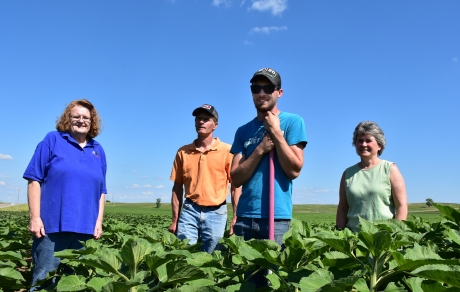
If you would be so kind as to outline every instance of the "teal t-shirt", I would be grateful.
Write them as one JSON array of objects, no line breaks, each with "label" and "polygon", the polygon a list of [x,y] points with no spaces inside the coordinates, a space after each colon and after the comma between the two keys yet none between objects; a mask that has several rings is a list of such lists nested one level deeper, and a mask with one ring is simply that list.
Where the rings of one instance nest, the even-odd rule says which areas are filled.
[{"label": "teal t-shirt", "polygon": [[[269,155],[267,154],[262,158],[250,179],[242,186],[242,193],[239,199],[237,210],[237,217],[260,218],[268,218],[269,186]],[[274,159],[275,177],[275,208],[274,213],[275,219],[292,219],[292,180],[286,176],[280,165],[275,151]],[[238,129],[230,152],[235,154],[242,153],[245,157],[249,157],[261,141],[266,132],[262,122],[255,118]],[[307,144],[304,121],[300,116],[291,113],[279,112],[280,126],[287,144],[291,146],[300,143]]]},{"label": "teal t-shirt", "polygon": [[347,222],[346,226],[353,231],[359,232],[359,217],[363,218],[369,221],[394,218],[395,214],[395,206],[391,191],[390,174],[390,168],[393,162],[383,160],[373,168],[364,170],[357,164],[346,169],[345,174],[345,179],[346,195],[349,208],[347,215]]}]

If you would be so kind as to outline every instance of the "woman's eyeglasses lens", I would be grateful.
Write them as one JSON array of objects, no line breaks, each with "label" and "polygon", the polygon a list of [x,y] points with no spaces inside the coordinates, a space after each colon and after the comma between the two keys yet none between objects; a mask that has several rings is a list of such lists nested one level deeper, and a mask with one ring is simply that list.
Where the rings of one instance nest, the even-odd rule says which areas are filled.
[{"label": "woman's eyeglasses lens", "polygon": [[92,120],[90,118],[81,116],[71,116],[71,118],[73,121],[77,121],[81,120],[86,123],[88,123]]},{"label": "woman's eyeglasses lens", "polygon": [[276,88],[276,86],[269,84],[271,85],[252,85],[250,86],[251,90],[252,93],[256,94],[260,93],[261,89],[263,89],[266,94],[270,94],[274,92]]}]

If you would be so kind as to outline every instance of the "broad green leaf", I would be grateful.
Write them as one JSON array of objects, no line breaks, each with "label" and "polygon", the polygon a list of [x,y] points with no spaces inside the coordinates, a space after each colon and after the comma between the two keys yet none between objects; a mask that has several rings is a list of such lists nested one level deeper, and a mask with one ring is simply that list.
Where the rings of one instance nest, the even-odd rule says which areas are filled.
[{"label": "broad green leaf", "polygon": [[184,262],[180,262],[176,261],[177,262],[171,262],[166,265],[166,272],[167,280],[161,282],[167,282],[168,284],[177,283],[183,283],[188,281],[200,279],[206,277],[205,273],[201,270],[195,267]]},{"label": "broad green leaf", "polygon": [[310,233],[311,229],[309,224],[308,223],[308,222],[303,221],[293,218],[291,221],[291,228],[294,234],[295,233],[300,235],[303,237],[310,237]]},{"label": "broad green leaf", "polygon": [[363,218],[359,217],[360,227],[360,231],[362,231],[368,233],[372,233],[370,234],[376,233],[380,230],[379,229],[378,227],[374,225],[374,223],[367,220]]},{"label": "broad green leaf", "polygon": [[355,258],[350,257],[347,255],[341,252],[332,251],[332,252],[325,253],[322,262],[325,266],[330,266],[335,267],[339,269],[349,269],[351,268],[360,266],[356,260]]},{"label": "broad green leaf", "polygon": [[362,242],[369,250],[374,257],[375,258],[380,256],[382,252],[387,251],[391,245],[392,240],[390,235],[388,231],[379,231],[372,234],[364,231],[360,231],[358,235],[359,238]]},{"label": "broad green leaf", "polygon": [[278,251],[271,250],[267,250],[262,253],[263,257],[268,261],[273,264],[278,266],[282,266],[283,265],[281,259],[281,253]]},{"label": "broad green leaf", "polygon": [[360,273],[348,277],[344,277],[333,281],[321,287],[319,291],[326,292],[339,292],[348,291],[352,290],[354,284],[360,279],[362,279],[362,277],[364,273]]},{"label": "broad green leaf", "polygon": [[[197,279],[195,280],[186,281],[188,285],[196,287],[201,287],[212,286],[216,285],[216,282],[214,280],[206,279]],[[186,287],[184,286],[183,286],[184,288]],[[182,290],[182,287],[181,288]]]},{"label": "broad green leaf", "polygon": [[102,291],[102,287],[113,281],[113,279],[109,278],[105,278],[95,277],[91,279],[86,283],[87,287],[91,288],[95,291],[98,292]]},{"label": "broad green leaf", "polygon": [[361,278],[362,279],[358,279],[354,284],[353,287],[357,289],[357,291],[364,292],[370,292],[369,288],[365,280]]},{"label": "broad green leaf", "polygon": [[316,292],[322,287],[328,284],[333,281],[333,277],[332,273],[324,269],[320,269],[315,271],[310,275],[309,276],[302,279],[299,284],[302,292]]},{"label": "broad green leaf", "polygon": [[141,238],[137,239],[131,239],[126,242],[123,246],[121,250],[120,255],[124,263],[129,266],[134,268],[138,266],[145,256],[149,254],[153,251],[154,247],[150,242],[144,239]]},{"label": "broad green leaf", "polygon": [[276,290],[280,288],[281,285],[279,277],[275,274],[274,273],[270,273],[265,277],[270,281],[271,285],[271,288]]},{"label": "broad green leaf", "polygon": [[460,288],[460,266],[445,265],[441,265],[426,265],[419,268],[411,272],[412,275],[440,282],[459,288]]},{"label": "broad green leaf", "polygon": [[283,237],[284,242],[285,246],[289,247],[302,248],[304,245],[304,243],[300,234],[293,232],[292,228],[291,230],[290,228],[288,231]]},{"label": "broad green leaf", "polygon": [[424,279],[417,277],[412,277],[408,278],[403,278],[403,281],[408,285],[412,292],[424,292],[421,286],[422,282]]},{"label": "broad green leaf", "polygon": [[159,281],[162,282],[166,282],[168,278],[168,273],[166,265],[166,263],[162,265],[155,268],[154,272],[157,276]]},{"label": "broad green leaf", "polygon": [[8,267],[4,267],[6,268],[0,268],[0,278],[2,278],[14,280],[19,280],[24,281],[24,279],[20,272],[16,271],[14,268]]},{"label": "broad green leaf", "polygon": [[447,239],[452,241],[459,245],[460,245],[460,233],[458,230],[450,229],[452,228],[447,228],[447,229],[443,231],[443,234],[446,238]]},{"label": "broad green leaf", "polygon": [[329,245],[335,249],[344,253],[354,258],[353,251],[354,246],[352,242],[345,239],[341,239],[315,236],[314,237],[324,242]]},{"label": "broad green leaf", "polygon": [[4,252],[0,251],[0,261],[15,260],[22,260],[23,258],[21,254],[16,252],[10,251],[8,251]]},{"label": "broad green leaf", "polygon": [[228,292],[254,292],[256,288],[255,284],[253,283],[245,283],[243,284],[237,284],[226,287],[225,291]]},{"label": "broad green leaf", "polygon": [[281,253],[280,258],[283,267],[285,268],[289,271],[293,271],[294,269],[298,268],[299,261],[301,261],[303,257],[306,252],[304,249],[292,247],[288,247]]},{"label": "broad green leaf", "polygon": [[102,270],[114,273],[118,273],[118,269],[120,268],[121,263],[118,257],[117,256],[112,254],[106,253],[107,254],[93,255],[88,255],[83,258],[77,260],[77,261],[89,266],[96,268],[102,269]]},{"label": "broad green leaf", "polygon": [[301,278],[307,277],[312,274],[316,269],[317,271],[317,267],[315,265],[314,269],[310,269],[307,267],[303,267],[292,272],[289,272],[288,275],[288,281],[292,284],[296,283],[298,284],[303,279]]},{"label": "broad green leaf", "polygon": [[238,253],[238,250],[240,246],[244,243],[245,244],[243,237],[234,235],[233,235],[228,238],[222,238],[223,241],[236,253]]},{"label": "broad green leaf", "polygon": [[232,256],[232,263],[237,265],[241,265],[244,264],[244,258],[240,255],[236,255]]},{"label": "broad green leaf", "polygon": [[54,256],[60,258],[61,260],[66,259],[77,259],[80,255],[74,251],[77,251],[74,249],[64,249],[66,250],[59,251],[54,253]]},{"label": "broad green leaf", "polygon": [[187,263],[188,263],[197,267],[205,266],[209,266],[205,264],[216,262],[215,261],[215,260],[212,255],[211,255],[206,252],[199,252],[195,253],[189,255],[191,256],[187,258]]},{"label": "broad green leaf", "polygon": [[63,275],[59,281],[57,285],[57,291],[80,291],[86,289],[85,277],[81,276],[73,275],[68,275],[70,276]]},{"label": "broad green leaf", "polygon": [[263,255],[257,250],[249,246],[250,245],[245,244],[240,247],[239,250],[240,255],[246,258],[246,259],[250,261],[254,261],[256,259],[264,259]]},{"label": "broad green leaf", "polygon": [[439,210],[440,210],[443,215],[448,219],[453,221],[458,225],[460,225],[460,212],[449,206],[444,205],[440,205],[436,203],[433,203],[433,207],[434,206]]},{"label": "broad green leaf", "polygon": [[140,285],[142,283],[128,282],[109,282],[109,283],[103,286],[101,292],[126,292],[130,290],[130,288],[135,287]]},{"label": "broad green leaf", "polygon": [[175,250],[161,254],[161,256],[157,255],[147,255],[145,258],[145,262],[149,268],[150,270],[154,271],[159,267],[170,261],[181,258],[187,258],[192,257],[192,255],[189,251],[185,250]]},{"label": "broad green leaf", "polygon": [[[196,285],[191,285],[189,282],[185,285],[183,285],[175,291],[186,292],[212,292],[217,291],[221,292],[222,290],[221,288],[214,286],[208,285],[204,286]],[[166,291],[170,291],[172,290],[168,290]]]},{"label": "broad green leaf", "polygon": [[421,291],[426,292],[456,292],[460,291],[460,289],[456,287],[447,287],[442,285],[442,283],[436,281],[430,280],[424,280],[421,285]]},{"label": "broad green leaf", "polygon": [[383,229],[388,231],[392,233],[399,232],[405,232],[411,229],[406,224],[400,220],[394,219],[387,219],[385,220],[377,220],[373,221],[374,225],[378,227],[379,229]]},{"label": "broad green leaf", "polygon": [[281,249],[280,245],[274,241],[265,239],[261,240],[253,240],[247,241],[247,244],[254,249],[261,253],[267,250],[269,250],[280,251]]},{"label": "broad green leaf", "polygon": [[427,247],[425,246],[421,246],[417,243],[414,243],[414,247],[411,249],[407,249],[404,258],[407,259],[415,260],[422,259],[442,259],[439,255],[432,251]]},{"label": "broad green leaf", "polygon": [[395,284],[395,283],[392,282],[388,284],[384,291],[385,292],[400,292],[407,291],[407,290],[403,288],[405,287],[400,287]]},{"label": "broad green leaf", "polygon": [[16,264],[11,261],[8,261],[4,262],[0,262],[0,268],[9,267],[15,268],[16,266]]}]

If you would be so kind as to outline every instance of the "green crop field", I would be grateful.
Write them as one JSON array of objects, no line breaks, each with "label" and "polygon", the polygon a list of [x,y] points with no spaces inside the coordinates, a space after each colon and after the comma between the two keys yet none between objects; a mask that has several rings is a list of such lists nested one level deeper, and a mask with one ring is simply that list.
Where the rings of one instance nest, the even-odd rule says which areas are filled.
[{"label": "green crop field", "polygon": [[[335,218],[337,207],[337,205],[329,204],[325,205],[309,204],[305,204],[301,205],[293,205],[293,217],[300,220],[315,223],[335,223]],[[141,214],[162,215],[171,216],[171,205],[168,203],[162,203],[159,209],[157,208],[155,203],[117,203],[107,202],[105,205],[105,214]],[[420,217],[425,220],[431,221],[437,221],[441,219],[439,210],[434,207],[429,207],[424,203],[413,203],[409,205],[409,214],[408,218],[416,217]],[[16,205],[0,209],[3,211],[28,211],[28,208],[26,204],[21,204],[18,206]],[[460,211],[460,204],[450,203],[439,203],[443,205],[449,206]],[[233,214],[231,204],[227,204],[229,220]]]},{"label": "green crop field", "polygon": [[[272,271],[266,276],[271,284],[270,289],[264,291],[429,291],[460,291],[460,215],[458,204],[435,205],[431,207],[421,204],[411,204],[408,221],[385,220],[374,223],[361,219],[362,230],[358,233],[334,228],[336,205],[294,205],[294,218],[290,229],[283,239],[283,248],[270,240],[255,240],[245,241],[240,237],[227,234],[220,240],[221,247],[210,255],[200,251],[200,243],[191,246],[167,231],[171,218],[171,206],[165,203],[158,209],[155,204],[115,204],[107,203],[104,224],[104,234],[99,241],[89,240],[83,250],[65,250],[54,254],[74,271],[63,274],[59,271],[53,271],[40,283],[48,291],[117,291],[121,292],[162,291],[256,291],[246,276],[266,267]],[[0,291],[24,291],[30,288],[32,262],[31,257],[32,239],[27,227],[29,219],[26,205],[7,207],[8,212],[0,211]]]}]

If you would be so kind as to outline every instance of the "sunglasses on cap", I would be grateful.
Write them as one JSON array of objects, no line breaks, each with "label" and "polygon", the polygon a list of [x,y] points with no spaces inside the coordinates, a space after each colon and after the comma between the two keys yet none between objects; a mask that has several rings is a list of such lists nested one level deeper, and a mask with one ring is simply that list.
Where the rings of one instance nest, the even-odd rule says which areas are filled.
[{"label": "sunglasses on cap", "polygon": [[267,84],[269,85],[252,85],[250,86],[252,94],[256,94],[260,93],[261,89],[265,90],[264,91],[264,93],[269,94],[273,93],[277,88],[278,90],[277,86],[276,86],[272,84]]}]

